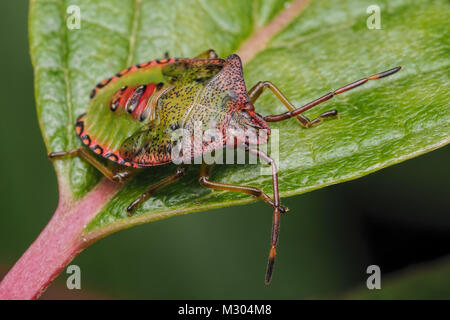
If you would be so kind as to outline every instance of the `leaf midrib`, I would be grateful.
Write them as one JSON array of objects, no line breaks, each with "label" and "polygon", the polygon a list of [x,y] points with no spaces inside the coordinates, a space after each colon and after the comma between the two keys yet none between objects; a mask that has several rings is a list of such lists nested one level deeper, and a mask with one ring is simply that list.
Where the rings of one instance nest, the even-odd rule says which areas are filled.
[{"label": "leaf midrib", "polygon": [[142,0],[134,0],[134,4],[132,22],[132,26],[130,35],[129,40],[129,50],[128,55],[126,61],[126,65],[125,67],[131,66],[131,65],[133,61],[136,47],[136,43],[135,45],[136,40],[137,30],[139,29],[140,23],[140,19]]}]

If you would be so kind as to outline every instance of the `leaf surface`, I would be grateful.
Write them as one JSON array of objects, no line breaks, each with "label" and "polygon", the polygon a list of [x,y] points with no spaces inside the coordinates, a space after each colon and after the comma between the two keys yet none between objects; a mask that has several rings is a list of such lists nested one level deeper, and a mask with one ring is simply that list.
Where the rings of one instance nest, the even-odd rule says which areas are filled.
[{"label": "leaf surface", "polygon": [[[327,121],[315,128],[302,129],[294,119],[271,125],[279,134],[279,175],[281,196],[290,196],[359,177],[446,145],[450,138],[449,79],[449,2],[444,0],[425,3],[404,0],[380,1],[381,15],[381,30],[367,29],[367,8],[372,1],[328,1],[311,2],[267,43],[261,51],[255,52],[251,60],[245,62],[244,72],[248,89],[259,80],[269,80],[276,84],[295,105],[299,106],[352,81],[400,65],[404,69],[391,77],[375,81],[337,97],[305,114],[311,118],[328,109],[339,109],[341,119]],[[172,56],[190,57],[212,47],[223,57],[236,52],[263,27],[267,25],[284,10],[289,1],[148,1],[144,0],[80,1],[33,0],[30,12],[30,46],[35,75],[35,89],[39,121],[49,151],[69,150],[81,145],[73,130],[76,117],[84,111],[89,101],[89,93],[96,83],[132,64],[162,57],[166,51]],[[108,200],[84,230],[85,240],[91,241],[110,233],[133,225],[185,213],[251,202],[254,198],[229,192],[212,191],[197,185],[198,166],[193,166],[181,181],[160,191],[142,205],[133,217],[127,217],[125,208],[150,185],[173,172],[173,165],[145,170]],[[80,158],[54,161],[60,186],[73,201],[81,199],[99,183],[101,175]],[[271,175],[261,174],[262,165],[221,165],[214,167],[212,179],[221,182],[259,186],[271,193]],[[256,103],[257,111],[263,115],[284,112],[282,104],[267,92]],[[81,11],[81,29],[66,29],[67,10],[68,5],[78,5]]]}]

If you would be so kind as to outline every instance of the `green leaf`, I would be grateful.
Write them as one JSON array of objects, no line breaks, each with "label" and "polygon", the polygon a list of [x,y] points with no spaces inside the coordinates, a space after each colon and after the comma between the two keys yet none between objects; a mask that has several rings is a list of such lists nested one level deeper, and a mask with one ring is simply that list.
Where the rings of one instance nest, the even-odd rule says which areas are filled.
[{"label": "green leaf", "polygon": [[[449,2],[444,0],[422,3],[404,0],[378,2],[381,9],[381,30],[368,30],[366,9],[373,1],[312,1],[264,46],[244,65],[245,78],[249,88],[259,80],[269,80],[276,84],[295,105],[299,106],[352,81],[400,65],[404,69],[391,77],[376,81],[340,96],[306,113],[311,118],[328,109],[339,109],[341,119],[327,121],[316,128],[302,129],[294,119],[271,125],[279,131],[279,175],[281,196],[290,196],[359,177],[446,145],[450,138],[449,79],[448,21],[450,17]],[[39,121],[49,151],[69,150],[81,145],[73,130],[74,121],[87,107],[90,91],[96,83],[132,64],[162,57],[167,50],[172,56],[190,57],[212,47],[223,57],[238,51],[244,43],[284,11],[288,1],[150,1],[45,1],[33,0],[30,12],[30,46],[35,75],[35,87]],[[173,172],[174,166],[146,169],[108,201],[84,230],[85,239],[91,241],[110,233],[133,225],[185,213],[251,202],[254,198],[229,192],[210,191],[197,184],[198,166],[193,166],[181,181],[160,191],[142,205],[133,217],[127,217],[124,208],[150,185]],[[101,180],[100,174],[80,158],[54,161],[60,185],[69,199],[81,199]],[[260,165],[222,165],[215,167],[212,178],[221,182],[259,186],[271,192],[271,175],[262,175]],[[266,92],[256,103],[257,112],[264,114],[285,112],[282,104]],[[67,6],[77,4],[81,11],[81,29],[66,29]]]}]

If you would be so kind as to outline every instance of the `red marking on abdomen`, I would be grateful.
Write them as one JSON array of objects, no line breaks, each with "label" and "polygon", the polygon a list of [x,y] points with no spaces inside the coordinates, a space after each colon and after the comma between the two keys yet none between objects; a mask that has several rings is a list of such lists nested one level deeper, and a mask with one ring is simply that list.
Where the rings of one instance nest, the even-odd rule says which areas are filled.
[{"label": "red marking on abdomen", "polygon": [[[141,117],[142,113],[146,110],[147,106],[149,109],[148,103],[151,98],[153,93],[155,92],[156,84],[150,82],[149,84],[132,87],[125,87],[116,92],[113,96],[109,103],[109,107],[112,112],[116,112],[116,110],[122,108],[125,112],[129,113],[132,117],[140,121],[144,121],[145,117]],[[144,91],[143,86],[146,86]]]},{"label": "red marking on abdomen", "polygon": [[119,94],[118,98],[120,98],[118,108],[124,108],[131,95],[132,95],[135,89],[135,87],[127,87],[126,89],[122,91],[122,88],[119,92]]},{"label": "red marking on abdomen", "polygon": [[144,93],[139,101],[138,105],[134,111],[133,111],[132,115],[134,118],[139,120],[139,118],[142,113],[145,109],[148,103],[148,102],[152,95],[155,89],[156,85],[153,83],[148,83],[146,89]]},{"label": "red marking on abdomen", "polygon": [[[137,168],[141,168],[151,166],[163,165],[170,161],[170,157],[169,154],[159,157],[151,154],[147,156],[143,159],[127,159],[123,158],[118,150],[111,149],[108,145],[104,144],[96,139],[96,137],[89,133],[89,128],[85,125],[84,118],[85,114],[82,114],[77,120],[75,127],[76,132],[79,137],[84,145],[97,154],[109,160],[117,163],[122,165]],[[145,163],[141,161],[146,160]]]}]

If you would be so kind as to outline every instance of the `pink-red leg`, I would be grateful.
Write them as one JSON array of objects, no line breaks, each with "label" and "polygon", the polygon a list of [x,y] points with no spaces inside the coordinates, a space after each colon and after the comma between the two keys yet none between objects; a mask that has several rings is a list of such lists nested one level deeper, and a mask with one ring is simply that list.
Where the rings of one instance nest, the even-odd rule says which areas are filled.
[{"label": "pink-red leg", "polygon": [[221,183],[212,181],[209,178],[212,165],[202,164],[200,171],[199,179],[199,183],[203,186],[207,188],[218,190],[238,192],[248,194],[254,196],[259,199],[263,201],[269,205],[274,208],[278,208],[281,213],[284,213],[288,211],[288,208],[285,208],[280,205],[279,202],[277,203],[273,200],[260,188],[251,186],[247,186],[230,184]]},{"label": "pink-red leg", "polygon": [[272,278],[273,271],[276,254],[276,249],[278,241],[279,236],[280,216],[280,201],[279,192],[277,167],[275,161],[268,155],[262,151],[257,149],[249,149],[249,152],[255,154],[262,160],[268,164],[272,167],[272,173],[273,195],[274,209],[272,226],[271,239],[271,246],[269,254],[267,267],[265,279],[265,283],[269,284]]},{"label": "pink-red leg", "polygon": [[279,232],[280,214],[288,211],[280,205],[277,169],[275,161],[262,151],[255,149],[248,149],[248,151],[254,154],[263,161],[272,166],[273,200],[259,188],[255,187],[219,183],[210,181],[209,178],[211,166],[204,164],[201,167],[199,180],[200,184],[208,188],[219,190],[224,190],[229,191],[240,192],[252,195],[264,201],[274,208],[271,241],[271,247],[269,255],[267,269],[264,283],[269,284],[272,277]]},{"label": "pink-red leg", "polygon": [[281,91],[269,82],[260,82],[249,91],[250,102],[253,104],[265,88],[270,88],[271,90],[283,104],[287,107],[289,111],[278,115],[269,115],[264,117],[264,120],[268,122],[276,122],[285,120],[295,116],[302,126],[308,128],[316,125],[322,122],[325,119],[339,116],[337,110],[330,110],[323,113],[313,120],[309,120],[306,116],[302,115],[302,113],[330,99],[335,96],[357,87],[371,80],[376,80],[394,74],[402,68],[400,66],[386,71],[358,80],[326,94],[321,97],[310,102],[296,109],[281,92]]},{"label": "pink-red leg", "polygon": [[49,159],[53,160],[68,157],[79,156],[88,162],[97,169],[108,179],[114,182],[124,182],[134,175],[136,171],[132,168],[123,166],[118,167],[118,169],[112,169],[100,161],[94,156],[92,152],[82,147],[69,151],[65,152],[52,152],[48,154]]}]

